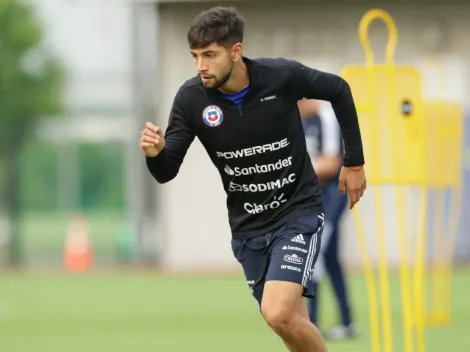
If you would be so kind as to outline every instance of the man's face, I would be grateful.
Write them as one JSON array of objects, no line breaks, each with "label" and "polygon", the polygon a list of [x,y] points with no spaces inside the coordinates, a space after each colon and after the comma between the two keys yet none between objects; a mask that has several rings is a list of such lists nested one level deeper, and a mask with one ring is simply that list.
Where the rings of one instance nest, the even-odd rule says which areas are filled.
[{"label": "man's face", "polygon": [[231,50],[213,43],[204,48],[196,49],[191,50],[191,55],[193,56],[197,70],[201,78],[203,85],[207,88],[218,88],[225,84],[230,77],[234,62],[231,54]]}]

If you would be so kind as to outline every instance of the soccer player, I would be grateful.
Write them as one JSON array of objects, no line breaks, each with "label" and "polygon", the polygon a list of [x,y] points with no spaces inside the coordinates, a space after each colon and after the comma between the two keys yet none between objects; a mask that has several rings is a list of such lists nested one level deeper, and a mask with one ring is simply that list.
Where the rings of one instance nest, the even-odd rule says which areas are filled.
[{"label": "soccer player", "polygon": [[347,206],[347,198],[337,193],[337,185],[343,157],[343,144],[341,138],[341,133],[331,104],[309,99],[303,99],[298,102],[300,114],[302,118],[307,145],[307,150],[312,160],[315,172],[321,185],[325,212],[325,224],[322,239],[320,252],[313,275],[313,289],[315,297],[309,300],[309,313],[310,319],[318,328],[318,293],[319,283],[323,278],[325,270],[329,277],[339,306],[341,322],[325,333],[325,338],[333,340],[340,340],[357,336],[358,332],[357,326],[352,322],[351,313],[342,264],[339,255],[339,227],[341,218]]},{"label": "soccer player", "polygon": [[345,143],[345,157],[339,183],[339,192],[348,193],[351,208],[359,201],[366,187],[362,141],[355,107],[349,86],[342,78],[307,67],[296,61],[284,59],[249,59],[243,55],[244,21],[234,8],[216,7],[199,14],[191,23],[187,36],[189,47],[197,72],[196,76],[186,81],[177,91],[170,113],[168,126],[164,134],[161,128],[147,121],[141,136],[141,144],[149,171],[158,183],[165,183],[175,178],[191,143],[196,136],[203,145],[220,175],[227,197],[226,203],[232,235],[232,251],[244,270],[248,285],[266,322],[283,341],[290,351],[303,352],[325,352],[326,348],[320,333],[310,321],[304,297],[312,297],[311,276],[319,251],[324,220],[321,190],[307,151],[297,101],[305,97],[330,101],[335,109]]}]

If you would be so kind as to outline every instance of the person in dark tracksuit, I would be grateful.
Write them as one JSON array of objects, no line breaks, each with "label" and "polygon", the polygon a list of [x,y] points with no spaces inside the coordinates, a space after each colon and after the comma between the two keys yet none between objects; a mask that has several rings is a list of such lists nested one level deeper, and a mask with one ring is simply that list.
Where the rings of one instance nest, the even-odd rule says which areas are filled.
[{"label": "person in dark tracksuit", "polygon": [[339,227],[341,218],[347,207],[347,197],[338,193],[338,180],[342,163],[343,147],[341,132],[334,111],[328,102],[309,100],[304,99],[298,103],[302,118],[308,153],[312,160],[316,174],[320,181],[325,211],[325,224],[321,246],[321,251],[314,270],[312,284],[315,297],[310,299],[309,310],[310,321],[318,326],[318,305],[319,299],[318,288],[325,271],[329,277],[340,309],[340,323],[324,334],[327,339],[339,340],[358,335],[357,326],[352,322],[351,311],[343,270],[339,254]]}]

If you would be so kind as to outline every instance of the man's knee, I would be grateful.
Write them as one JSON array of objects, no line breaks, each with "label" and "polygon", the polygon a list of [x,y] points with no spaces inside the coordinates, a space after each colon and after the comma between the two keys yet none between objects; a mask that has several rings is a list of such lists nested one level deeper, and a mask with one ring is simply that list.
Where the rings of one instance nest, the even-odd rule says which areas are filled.
[{"label": "man's knee", "polygon": [[292,322],[292,315],[293,313],[280,306],[272,306],[262,305],[261,311],[265,320],[270,327],[275,331],[282,334],[282,332],[290,330],[291,320]]},{"label": "man's knee", "polygon": [[289,282],[273,281],[268,281],[266,283],[261,306],[261,312],[268,325],[275,331],[280,334],[286,331],[293,329],[293,323],[298,312],[298,302],[302,297],[302,287],[297,284]]}]

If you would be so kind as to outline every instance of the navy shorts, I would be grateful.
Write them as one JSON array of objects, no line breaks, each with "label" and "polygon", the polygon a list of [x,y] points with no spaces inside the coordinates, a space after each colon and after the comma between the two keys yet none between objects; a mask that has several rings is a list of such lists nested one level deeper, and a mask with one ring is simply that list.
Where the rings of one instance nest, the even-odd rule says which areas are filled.
[{"label": "navy shorts", "polygon": [[262,298],[265,282],[271,280],[286,281],[300,284],[304,287],[303,296],[313,298],[311,281],[313,269],[316,262],[321,244],[321,236],[324,225],[324,213],[314,213],[291,221],[272,231],[262,235],[243,240],[232,239],[232,249],[235,257],[242,266],[248,285],[260,307]]}]

